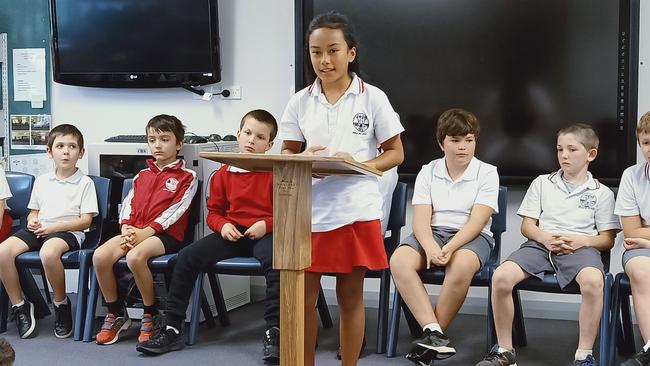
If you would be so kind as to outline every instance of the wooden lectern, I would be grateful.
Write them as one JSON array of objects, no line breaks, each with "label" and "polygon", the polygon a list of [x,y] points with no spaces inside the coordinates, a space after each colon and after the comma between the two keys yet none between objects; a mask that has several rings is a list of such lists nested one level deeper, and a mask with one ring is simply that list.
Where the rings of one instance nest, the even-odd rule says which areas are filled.
[{"label": "wooden lectern", "polygon": [[312,173],[327,175],[337,174],[366,175],[381,175],[381,172],[349,158],[294,155],[283,155],[236,153],[200,152],[201,157],[252,171],[273,171],[273,217],[274,221],[273,234],[274,251],[273,256],[273,267],[281,272],[280,319],[281,325],[281,345],[280,364],[289,366],[304,365],[304,269],[311,265],[311,225]]}]

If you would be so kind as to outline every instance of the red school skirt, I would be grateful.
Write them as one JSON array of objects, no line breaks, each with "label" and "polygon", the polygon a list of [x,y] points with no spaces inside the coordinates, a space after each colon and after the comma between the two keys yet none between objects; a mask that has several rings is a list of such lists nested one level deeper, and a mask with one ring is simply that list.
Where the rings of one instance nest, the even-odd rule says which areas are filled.
[{"label": "red school skirt", "polygon": [[5,240],[11,235],[12,229],[12,225],[13,221],[9,212],[9,211],[5,210],[3,216],[2,222],[0,228],[0,243],[1,243]]},{"label": "red school skirt", "polygon": [[355,222],[330,231],[312,233],[312,265],[305,271],[319,273],[351,273],[354,267],[365,267],[370,270],[376,270],[388,268],[388,263],[381,231],[381,220]]}]

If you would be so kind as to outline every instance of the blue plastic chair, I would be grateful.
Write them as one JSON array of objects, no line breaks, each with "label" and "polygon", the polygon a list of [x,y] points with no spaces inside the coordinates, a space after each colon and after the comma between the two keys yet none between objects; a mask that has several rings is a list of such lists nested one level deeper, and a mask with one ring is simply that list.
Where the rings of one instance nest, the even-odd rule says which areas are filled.
[{"label": "blue plastic chair", "polygon": [[[83,342],[91,342],[93,337],[93,323],[99,290],[99,286],[97,280],[95,270],[90,271],[90,289],[87,300],[83,333]],[[163,273],[165,276],[167,286],[170,281],[174,263],[177,253],[150,258],[149,267],[153,273]],[[201,194],[197,193],[193,198],[189,211],[189,215],[188,226],[185,233],[183,243],[186,245],[194,241],[195,233],[195,225],[199,222],[200,210],[200,200]],[[127,179],[123,181],[122,198],[123,200],[131,189],[133,183],[133,179]],[[114,268],[123,271],[129,271],[126,259],[127,258],[123,257],[116,262]],[[208,305],[203,296],[201,306],[205,312],[210,311]],[[200,192],[201,186],[200,181],[197,188],[197,192]],[[215,322],[211,322],[212,316],[208,321],[213,327]],[[90,258],[89,265],[92,266],[92,258]],[[100,243],[104,242],[110,238],[106,238]]]},{"label": "blue plastic chair", "polygon": [[609,365],[614,365],[617,352],[622,356],[630,356],[636,352],[636,344],[632,320],[630,297],[632,294],[630,280],[626,273],[622,272],[617,274],[615,277],[612,289],[611,317],[609,327],[608,351],[610,352],[609,357]]},{"label": "blue plastic chair", "polygon": [[[110,198],[110,179],[96,176],[89,176],[94,183],[98,201],[98,215],[94,217],[89,232],[86,233],[86,238],[82,244],[80,250],[65,252],[61,258],[62,262],[65,269],[79,269],[77,295],[74,319],[74,340],[81,340],[88,292],[89,269],[93,250],[102,240],[105,233],[105,228],[108,216],[108,206]],[[49,292],[38,250],[23,253],[16,258],[16,265],[20,268],[33,268],[40,269],[42,276],[46,294]]]},{"label": "blue plastic chair", "polygon": [[[470,285],[476,287],[488,287],[490,293],[491,285],[491,279],[494,272],[500,261],[500,255],[501,235],[506,229],[507,193],[507,187],[500,186],[498,196],[498,208],[499,212],[492,215],[492,222],[491,229],[495,243],[495,245],[486,264],[475,274]],[[404,312],[412,337],[417,337],[421,335],[422,330],[396,289],[393,298],[393,306],[390,321],[388,338],[387,343],[387,357],[393,357],[396,355],[397,340],[399,330],[400,316],[400,309]],[[425,284],[431,284],[440,285],[443,283],[445,274],[444,268],[437,267],[428,270],[424,270],[419,273],[420,277]],[[488,343],[488,350],[492,345],[489,340],[494,332],[493,323],[490,318],[492,311],[490,299],[488,295]]]},{"label": "blue plastic chair", "polygon": [[[513,342],[515,347],[522,347],[527,345],[527,340],[524,322],[524,319],[519,291],[522,290],[538,292],[562,294],[580,294],[579,286],[575,283],[571,284],[566,289],[562,290],[558,283],[554,273],[545,273],[543,280],[531,276],[518,284],[513,291],[513,299],[515,312],[513,323]],[[609,272],[610,260],[610,251],[602,251],[601,256],[605,270],[604,281],[604,300],[600,326],[599,351],[598,363],[601,365],[608,365],[609,355],[610,332],[609,331],[610,324],[611,292],[613,277]],[[492,344],[496,344],[496,336],[491,341]],[[490,314],[490,320],[493,325],[493,320]]]}]

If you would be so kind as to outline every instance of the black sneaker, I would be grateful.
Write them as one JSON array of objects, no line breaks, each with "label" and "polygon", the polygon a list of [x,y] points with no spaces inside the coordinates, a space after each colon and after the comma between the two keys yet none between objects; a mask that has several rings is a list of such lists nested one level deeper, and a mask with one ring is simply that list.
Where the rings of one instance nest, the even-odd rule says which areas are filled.
[{"label": "black sneaker", "polygon": [[650,364],[650,348],[648,351],[644,351],[642,347],[641,351],[636,354],[631,358],[620,365],[623,366],[649,366]]},{"label": "black sneaker", "polygon": [[573,366],[596,366],[596,362],[593,356],[594,355],[589,354],[585,359],[581,360],[574,360]]},{"label": "black sneaker", "polygon": [[15,320],[16,326],[19,332],[20,337],[24,339],[30,337],[34,332],[36,323],[34,313],[34,307],[32,303],[26,300],[25,300],[23,305],[19,306],[12,306],[12,319]]},{"label": "black sneaker", "polygon": [[152,335],[146,342],[140,343],[137,345],[136,350],[147,355],[157,355],[182,349],[185,345],[181,335],[172,329],[166,329]]},{"label": "black sneaker", "polygon": [[267,363],[274,364],[278,364],[280,357],[280,331],[278,327],[274,326],[266,330],[264,337],[263,344],[263,355],[262,359]]},{"label": "black sneaker", "polygon": [[66,338],[71,336],[73,331],[73,324],[71,310],[71,304],[69,298],[66,297],[66,303],[58,306],[54,305],[55,315],[55,320],[54,333],[57,338]]},{"label": "black sneaker", "polygon": [[514,351],[512,352],[507,351],[502,353],[498,353],[498,346],[494,346],[490,352],[485,356],[483,360],[476,364],[475,366],[516,366],[515,353]]},{"label": "black sneaker", "polygon": [[433,365],[436,356],[436,352],[428,348],[423,347],[419,345],[414,345],[412,349],[405,355],[405,358],[419,366],[426,366]]},{"label": "black sneaker", "polygon": [[452,346],[448,337],[437,330],[433,331],[426,329],[423,332],[421,337],[411,342],[415,345],[434,351],[433,359],[438,360],[442,360],[450,357],[456,354],[456,349]]}]

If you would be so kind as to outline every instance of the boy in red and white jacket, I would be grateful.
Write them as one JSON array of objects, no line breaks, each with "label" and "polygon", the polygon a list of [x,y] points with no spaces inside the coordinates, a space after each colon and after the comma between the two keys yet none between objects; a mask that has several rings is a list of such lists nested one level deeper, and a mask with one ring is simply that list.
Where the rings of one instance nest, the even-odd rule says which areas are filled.
[{"label": "boy in red and white jacket", "polygon": [[120,333],[129,328],[131,322],[124,308],[123,300],[119,298],[113,266],[124,255],[143,299],[144,311],[138,341],[143,342],[148,340],[161,319],[155,299],[152,274],[148,266],[148,260],[153,257],[178,252],[181,248],[188,222],[190,205],[197,189],[197,180],[195,172],[186,168],[183,160],[177,159],[177,153],[182,147],[185,130],[182,124],[176,117],[168,115],[159,115],[152,118],[146,126],[148,143],[153,159],[147,160],[148,167],[139,172],[134,178],[133,187],[123,202],[120,214],[121,234],[107,241],[94,252],[93,263],[100,288],[107,303],[108,311],[101,330],[96,336],[96,343],[102,345],[113,344],[118,340]]},{"label": "boy in red and white jacket", "polygon": [[[264,316],[266,324],[266,330],[264,338],[263,360],[273,363],[279,361],[279,306],[280,278],[279,272],[272,268],[273,246],[272,239],[273,221],[272,216],[273,178],[271,172],[251,172],[224,164],[211,178],[207,223],[214,232],[188,246],[179,252],[168,294],[168,308],[165,313],[166,329],[153,335],[148,341],[138,345],[137,350],[150,355],[160,354],[184,348],[184,343],[180,333],[195,280],[200,273],[210,268],[215,262],[232,257],[256,257],[262,265],[267,284]],[[255,110],[246,114],[242,119],[237,136],[240,152],[263,154],[271,148],[277,132],[277,122],[269,112],[262,110]]]}]

